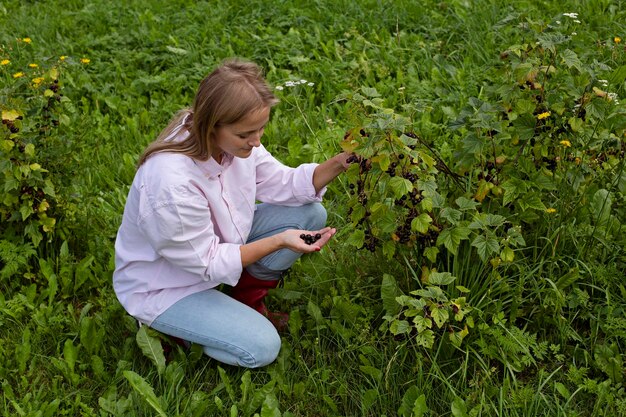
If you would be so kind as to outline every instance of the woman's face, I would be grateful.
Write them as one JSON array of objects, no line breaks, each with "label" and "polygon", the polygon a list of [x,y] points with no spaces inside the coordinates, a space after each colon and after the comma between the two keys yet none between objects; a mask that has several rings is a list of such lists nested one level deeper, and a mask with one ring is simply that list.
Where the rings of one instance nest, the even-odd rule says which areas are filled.
[{"label": "woman's face", "polygon": [[269,120],[270,112],[270,107],[266,107],[250,113],[238,122],[228,125],[221,126],[216,129],[213,138],[212,149],[212,156],[217,162],[221,162],[221,157],[224,152],[240,158],[246,158],[250,156],[253,148],[260,146],[260,140],[264,132],[264,129]]}]

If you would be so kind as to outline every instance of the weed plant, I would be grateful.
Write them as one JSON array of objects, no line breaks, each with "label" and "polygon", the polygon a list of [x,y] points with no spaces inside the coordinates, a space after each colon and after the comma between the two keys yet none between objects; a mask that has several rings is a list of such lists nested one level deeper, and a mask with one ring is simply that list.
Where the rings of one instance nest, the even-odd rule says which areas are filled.
[{"label": "weed plant", "polygon": [[[626,416],[624,348],[626,341],[625,235],[626,65],[625,5],[620,1],[569,2],[437,1],[280,1],[156,2],[133,0],[117,5],[99,0],[63,0],[32,2],[0,1],[0,284],[0,414],[8,416],[209,416]],[[264,136],[265,146],[287,164],[324,160],[343,149],[354,152],[354,165],[330,186],[325,198],[330,222],[340,233],[321,253],[301,259],[292,269],[284,287],[274,291],[269,303],[292,314],[277,362],[263,369],[249,370],[222,365],[204,356],[197,345],[186,351],[161,334],[136,325],[118,303],[112,291],[113,244],[138,156],[178,109],[189,105],[199,81],[219,62],[234,55],[259,62],[280,99]]]}]

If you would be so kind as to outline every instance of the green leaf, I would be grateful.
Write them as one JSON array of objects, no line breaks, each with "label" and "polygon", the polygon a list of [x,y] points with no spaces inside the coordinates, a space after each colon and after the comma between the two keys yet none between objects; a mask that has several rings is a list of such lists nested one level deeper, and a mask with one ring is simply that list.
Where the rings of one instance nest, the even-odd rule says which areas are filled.
[{"label": "green leaf", "polygon": [[454,209],[450,207],[445,207],[441,210],[440,214],[443,218],[447,219],[451,224],[456,225],[460,220],[462,215],[461,211]]},{"label": "green leaf", "polygon": [[425,394],[421,394],[417,399],[414,404],[412,417],[422,417],[424,416],[430,411],[426,404],[426,399]]},{"label": "green leaf", "polygon": [[366,365],[362,365],[358,367],[363,373],[373,378],[375,381],[380,382],[382,378],[383,374],[383,372],[379,369],[373,366]]},{"label": "green leaf", "polygon": [[455,200],[455,202],[458,206],[460,210],[465,211],[469,210],[473,210],[478,206],[481,204],[472,199],[469,199],[465,197],[460,197]]},{"label": "green leaf", "polygon": [[536,101],[533,101],[524,99],[520,99],[515,102],[515,109],[517,114],[533,114],[536,108]]},{"label": "green leaf", "polygon": [[407,179],[398,176],[394,176],[389,180],[389,184],[396,198],[399,198],[410,193],[413,189],[413,184]]},{"label": "green leaf", "polygon": [[518,202],[521,208],[525,211],[529,209],[533,209],[542,211],[546,211],[546,207],[541,200],[540,196],[536,193],[533,192],[526,195],[523,199],[519,199]]},{"label": "green leaf", "polygon": [[151,385],[142,377],[136,373],[130,370],[124,370],[123,373],[124,377],[128,380],[132,387],[134,391],[140,395],[161,417],[167,417],[167,415],[161,406],[159,400],[156,395]]},{"label": "green leaf", "polygon": [[559,290],[563,290],[571,285],[575,282],[580,278],[580,272],[578,267],[575,267],[559,278],[555,284]]},{"label": "green leaf", "polygon": [[67,339],[64,343],[63,351],[63,355],[64,359],[68,366],[69,370],[73,373],[77,361],[78,353],[78,349],[73,343],[71,339]]},{"label": "green leaf", "polygon": [[546,175],[544,170],[538,172],[532,176],[530,187],[534,189],[547,190],[553,190],[557,189],[557,185],[553,177]]},{"label": "green leaf", "polygon": [[424,394],[421,394],[417,386],[413,385],[407,390],[402,399],[402,403],[398,410],[398,415],[404,417],[423,417],[430,411],[426,405],[426,398]]},{"label": "green leaf", "polygon": [[580,118],[574,117],[570,117],[568,121],[568,123],[570,126],[573,132],[578,133],[583,132],[584,130],[584,121]]},{"label": "green leaf", "polygon": [[314,319],[317,324],[323,323],[324,319],[320,308],[312,301],[310,299],[307,305],[307,313]]},{"label": "green leaf", "polygon": [[413,320],[413,322],[419,334],[420,333],[421,333],[428,329],[432,328],[433,322],[430,318],[425,317],[421,316],[416,316]]},{"label": "green leaf", "polygon": [[145,356],[156,366],[158,374],[162,375],[166,365],[162,346],[159,338],[148,333],[149,331],[147,326],[141,326],[136,335],[136,342]]},{"label": "green leaf", "polygon": [[515,255],[514,251],[509,247],[505,246],[502,250],[500,254],[500,258],[501,258],[503,262],[507,262],[510,263],[514,261]]},{"label": "green leaf", "polygon": [[184,55],[188,54],[188,51],[185,49],[174,47],[168,45],[166,48],[168,51],[178,55]]},{"label": "green leaf", "polygon": [[85,347],[86,351],[90,354],[94,352],[96,345],[101,343],[102,341],[97,339],[96,328],[94,321],[92,317],[84,317],[80,322],[80,341],[82,346]]},{"label": "green leaf", "polygon": [[458,397],[456,397],[453,401],[451,405],[451,409],[453,417],[469,417],[469,414],[467,412],[467,408],[465,402],[465,401]]},{"label": "green leaf", "polygon": [[353,246],[357,248],[359,248],[363,247],[365,238],[364,230],[358,229],[354,231],[353,231],[351,235],[346,239],[345,243],[346,243]]},{"label": "green leaf", "polygon": [[500,247],[498,241],[494,238],[492,236],[478,235],[474,240],[471,245],[477,248],[477,251],[482,261],[487,261],[491,255],[500,251]]},{"label": "green leaf", "polygon": [[564,399],[569,400],[571,395],[570,391],[567,388],[563,383],[559,382],[555,382],[555,388]]},{"label": "green leaf", "polygon": [[11,140],[2,140],[0,143],[0,151],[7,153],[11,151],[11,150],[15,145],[15,143]]},{"label": "green leaf", "polygon": [[595,347],[594,358],[598,367],[615,383],[621,382],[623,378],[622,358],[616,346],[599,345]]},{"label": "green leaf", "polygon": [[569,49],[565,49],[565,50],[561,52],[561,58],[563,62],[569,68],[574,68],[582,72],[583,65],[578,56],[575,52]]},{"label": "green leaf", "polygon": [[456,254],[456,253],[461,241],[467,239],[471,231],[466,227],[454,226],[452,227],[443,229],[440,233],[437,239],[437,246],[443,244],[450,253]]},{"label": "green leaf", "polygon": [[416,231],[423,234],[427,233],[429,226],[432,222],[432,218],[426,213],[421,213],[420,215],[414,218],[411,222],[411,230]]},{"label": "green leaf", "polygon": [[80,261],[75,270],[74,277],[74,290],[78,291],[84,283],[90,280],[94,279],[92,272],[92,265],[95,261],[95,257],[92,255],[88,255]]},{"label": "green leaf", "polygon": [[410,326],[407,320],[395,320],[391,323],[390,328],[390,330],[392,334],[396,335],[408,333],[410,330]]},{"label": "green leaf", "polygon": [[502,183],[502,188],[505,190],[503,198],[503,204],[505,205],[516,200],[519,196],[523,194],[527,191],[528,187],[525,181],[516,178],[512,178]]},{"label": "green leaf", "polygon": [[525,246],[525,241],[521,233],[521,228],[519,227],[512,227],[507,230],[507,241],[517,247],[521,246]]},{"label": "green leaf", "polygon": [[435,307],[431,312],[431,316],[432,316],[437,326],[440,328],[446,323],[449,318],[449,313],[446,307],[442,307],[442,308]]},{"label": "green leaf", "polygon": [[366,96],[372,98],[379,97],[381,96],[375,88],[363,87],[361,87],[361,92]]},{"label": "green leaf", "polygon": [[418,334],[415,339],[415,343],[419,346],[422,346],[429,349],[432,348],[435,340],[435,336],[433,331],[431,330],[425,330],[425,331]]},{"label": "green leaf", "polygon": [[381,297],[383,305],[385,312],[389,315],[394,316],[399,313],[401,307],[396,300],[396,296],[397,297],[402,294],[402,292],[397,284],[395,278],[391,275],[387,274],[383,274],[381,286]]},{"label": "green leaf", "polygon": [[218,373],[226,391],[231,401],[235,401],[237,400],[237,396],[234,389],[230,379],[228,375],[224,369],[221,366],[217,366],[218,370]]},{"label": "green leaf", "polygon": [[424,198],[420,203],[420,207],[423,211],[428,212],[432,212],[434,205],[434,203],[432,199],[430,198]]},{"label": "green leaf", "polygon": [[449,272],[431,272],[428,278],[428,284],[437,285],[441,286],[442,285],[447,285],[451,283],[457,279]]},{"label": "green leaf", "polygon": [[2,110],[1,115],[2,120],[11,121],[15,121],[20,115],[20,113],[15,110]]},{"label": "green leaf", "polygon": [[482,138],[478,136],[473,132],[469,132],[461,141],[463,147],[463,151],[467,153],[472,155],[476,155],[481,154],[484,146],[485,146],[485,142]]},{"label": "green leaf", "polygon": [[599,225],[605,225],[610,217],[611,209],[613,201],[611,194],[608,190],[604,189],[600,189],[595,192],[591,200],[591,204],[590,204],[592,213],[595,220]]},{"label": "green leaf", "polygon": [[22,204],[20,208],[20,212],[22,217],[22,221],[26,220],[30,215],[34,212],[30,204]]},{"label": "green leaf", "polygon": [[529,113],[521,114],[521,115],[513,121],[513,126],[518,136],[519,134],[519,141],[525,141],[530,140],[535,134],[535,130],[537,122],[533,114]]},{"label": "green leaf", "polygon": [[626,79],[626,65],[622,65],[614,70],[611,75],[609,79],[611,84],[617,86],[623,84]]},{"label": "green leaf", "polygon": [[424,251],[424,255],[427,259],[433,263],[435,263],[437,258],[437,256],[439,253],[439,249],[435,246],[431,247],[427,247]]},{"label": "green leaf", "polygon": [[282,414],[279,409],[279,403],[276,397],[273,393],[269,393],[265,398],[262,405],[260,417],[282,417]]},{"label": "green leaf", "polygon": [[441,288],[437,286],[428,286],[427,288],[423,289],[414,290],[409,293],[411,294],[437,301],[446,302],[447,298],[445,294]]},{"label": "green leaf", "polygon": [[26,372],[27,363],[31,357],[31,332],[29,328],[25,328],[22,332],[21,339],[20,343],[17,343],[15,349],[15,358],[17,359],[19,372],[22,373]]},{"label": "green leaf", "polygon": [[387,171],[389,167],[390,163],[389,155],[385,153],[382,154],[378,155],[377,155],[371,158],[372,163],[377,163],[382,171]]},{"label": "green leaf", "polygon": [[384,255],[389,259],[391,259],[394,255],[396,251],[396,244],[397,243],[392,240],[388,240],[383,242],[382,249]]}]

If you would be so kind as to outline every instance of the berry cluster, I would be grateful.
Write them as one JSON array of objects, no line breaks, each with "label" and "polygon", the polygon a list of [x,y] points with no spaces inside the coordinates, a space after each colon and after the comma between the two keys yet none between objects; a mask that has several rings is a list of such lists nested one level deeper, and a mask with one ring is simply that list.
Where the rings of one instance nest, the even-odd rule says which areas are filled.
[{"label": "berry cluster", "polygon": [[[372,252],[376,251],[387,237],[387,232],[383,232],[375,226],[376,221],[372,221],[369,202],[373,197],[380,198],[386,198],[386,191],[381,191],[385,182],[394,177],[401,177],[413,184],[412,190],[405,194],[396,198],[391,209],[398,215],[396,228],[389,237],[396,242],[403,244],[413,245],[422,240],[426,240],[430,243],[430,237],[412,230],[411,226],[412,222],[423,210],[419,205],[424,198],[417,183],[423,170],[419,165],[419,159],[414,157],[414,151],[418,148],[418,144],[422,140],[414,133],[409,131],[401,133],[406,137],[402,138],[405,147],[397,147],[388,134],[386,137],[390,145],[380,149],[380,154],[374,149],[374,156],[388,156],[390,160],[388,166],[381,172],[377,163],[361,155],[353,154],[347,159],[347,163],[358,164],[359,169],[350,171],[355,175],[348,187],[348,192],[352,197],[350,206],[348,210],[348,217],[357,212],[358,220],[353,216],[355,228],[363,230],[364,234],[363,244],[360,248]],[[366,138],[370,136],[364,129],[360,129],[357,134],[357,130],[352,130],[347,134],[347,138]]]},{"label": "berry cluster", "polygon": [[318,233],[314,235],[308,234],[301,234],[300,237],[303,241],[304,240],[307,245],[310,245],[314,243],[320,239],[322,234]]},{"label": "berry cluster", "polygon": [[[10,131],[11,133],[15,133],[19,132],[19,128],[16,126],[12,120],[4,119],[2,119],[2,124],[5,124]],[[18,120],[22,120],[23,117],[22,116],[18,116],[17,118]]]}]

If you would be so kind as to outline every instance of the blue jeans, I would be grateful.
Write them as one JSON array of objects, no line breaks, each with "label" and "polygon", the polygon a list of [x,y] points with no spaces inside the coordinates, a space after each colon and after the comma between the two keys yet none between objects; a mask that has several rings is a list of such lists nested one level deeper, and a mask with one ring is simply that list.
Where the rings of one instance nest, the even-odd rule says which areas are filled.
[{"label": "blue jeans", "polygon": [[[280,337],[271,322],[255,310],[245,305],[216,289],[210,289],[184,297],[156,318],[150,326],[157,331],[202,345],[205,354],[223,363],[253,368],[267,365],[274,361],[279,352],[281,343]],[[320,203],[315,203],[297,207],[289,207],[266,204],[258,204],[255,213],[248,243],[289,229],[318,230],[325,226],[326,218],[326,211]],[[288,249],[281,249],[261,259],[246,268],[250,274],[260,279],[278,279],[302,255]]]}]

